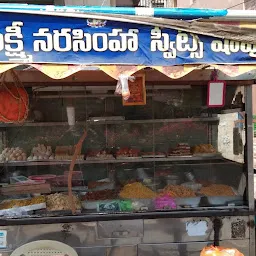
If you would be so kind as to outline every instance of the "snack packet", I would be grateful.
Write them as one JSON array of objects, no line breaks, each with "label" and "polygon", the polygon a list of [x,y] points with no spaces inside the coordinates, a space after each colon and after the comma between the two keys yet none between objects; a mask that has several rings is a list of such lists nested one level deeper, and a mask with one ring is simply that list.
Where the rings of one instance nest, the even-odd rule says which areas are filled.
[{"label": "snack packet", "polygon": [[219,247],[209,246],[211,247],[206,247],[201,251],[200,256],[244,256],[243,254],[238,251],[238,250],[234,248],[229,248]]}]

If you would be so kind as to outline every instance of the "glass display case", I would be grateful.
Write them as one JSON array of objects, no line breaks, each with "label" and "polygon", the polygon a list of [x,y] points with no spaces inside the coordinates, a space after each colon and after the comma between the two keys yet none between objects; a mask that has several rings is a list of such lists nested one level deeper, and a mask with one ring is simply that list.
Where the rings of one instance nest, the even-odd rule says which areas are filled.
[{"label": "glass display case", "polygon": [[[244,155],[246,136],[244,120],[245,116],[244,88],[237,86],[227,86],[226,103],[223,108],[206,108],[207,86],[184,86],[179,89],[174,89],[170,86],[157,86],[147,87],[147,103],[143,106],[123,106],[120,97],[115,96],[111,88],[106,87],[102,93],[91,88],[79,87],[79,98],[75,87],[58,98],[56,92],[50,87],[27,89],[30,96],[30,107],[29,116],[24,124],[1,124],[1,194],[0,215],[10,217],[70,215],[71,207],[67,194],[69,169],[75,146],[86,129],[87,136],[78,155],[72,179],[72,189],[77,215],[101,213],[123,213],[202,210],[224,208],[230,209],[247,207],[248,203],[245,196],[246,186],[246,163]],[[75,126],[68,124],[67,109],[71,105],[75,118]]]}]

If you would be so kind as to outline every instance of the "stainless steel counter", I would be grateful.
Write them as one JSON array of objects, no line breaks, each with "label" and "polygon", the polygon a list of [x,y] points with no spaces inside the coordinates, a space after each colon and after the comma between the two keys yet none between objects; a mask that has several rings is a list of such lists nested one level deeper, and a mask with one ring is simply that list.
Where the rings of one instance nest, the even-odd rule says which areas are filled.
[{"label": "stainless steel counter", "polygon": [[[213,244],[214,235],[212,218],[202,217],[202,218],[197,217],[193,218],[173,218],[151,219],[117,220],[109,221],[87,222],[59,224],[54,224],[2,226],[0,230],[7,230],[7,247],[0,250],[1,255],[10,255],[13,250],[20,246],[32,241],[47,239],[59,241],[69,245],[75,249],[80,256],[85,255],[94,256],[118,256],[122,255],[137,256],[175,255],[186,256],[198,256],[203,247],[209,244]],[[220,245],[234,247],[238,249],[247,256],[249,255],[249,236],[250,232],[249,217],[245,216],[235,216],[231,217],[221,217],[222,226],[220,232]]]}]

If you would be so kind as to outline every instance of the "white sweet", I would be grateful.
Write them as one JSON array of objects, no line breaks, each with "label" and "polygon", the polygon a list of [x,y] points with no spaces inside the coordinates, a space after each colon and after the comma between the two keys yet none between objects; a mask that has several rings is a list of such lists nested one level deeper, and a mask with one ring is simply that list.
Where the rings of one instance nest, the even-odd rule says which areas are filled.
[{"label": "white sweet", "polygon": [[42,160],[44,159],[45,160],[49,159],[52,154],[52,150],[51,146],[46,146],[43,144],[38,144],[37,146],[33,147],[32,152],[31,150],[31,155],[32,157],[36,156],[38,158],[36,159]]}]

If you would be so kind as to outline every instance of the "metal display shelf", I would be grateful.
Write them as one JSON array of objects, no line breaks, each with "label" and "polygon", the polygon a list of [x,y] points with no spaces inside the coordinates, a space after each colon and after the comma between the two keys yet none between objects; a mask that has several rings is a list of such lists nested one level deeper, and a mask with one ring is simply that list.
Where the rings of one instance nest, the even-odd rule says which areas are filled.
[{"label": "metal display shelf", "polygon": [[[127,124],[148,123],[162,123],[166,122],[167,123],[188,122],[216,122],[220,121],[218,117],[209,117],[201,118],[203,117],[200,117],[196,118],[185,118],[163,119],[135,120],[105,120],[94,121],[76,122],[76,125],[84,125],[88,124],[92,125],[109,124]],[[24,122],[26,123],[12,124],[14,123],[7,124],[9,123],[0,123],[0,128],[11,127],[34,127],[61,126],[68,126],[68,122]]]},{"label": "metal display shelf", "polygon": [[[120,163],[134,163],[155,162],[171,162],[192,161],[206,161],[221,160],[225,160],[222,156],[208,157],[196,156],[192,156],[182,157],[176,156],[178,157],[158,158],[139,158],[133,159],[135,158],[129,159],[130,158],[124,159],[117,159],[95,160],[80,160],[76,161],[76,164],[100,164],[113,163],[111,164]],[[0,163],[0,166],[40,166],[59,165],[70,165],[71,161],[70,160],[64,161],[57,161],[54,160],[50,161],[24,161],[4,162]]]}]

